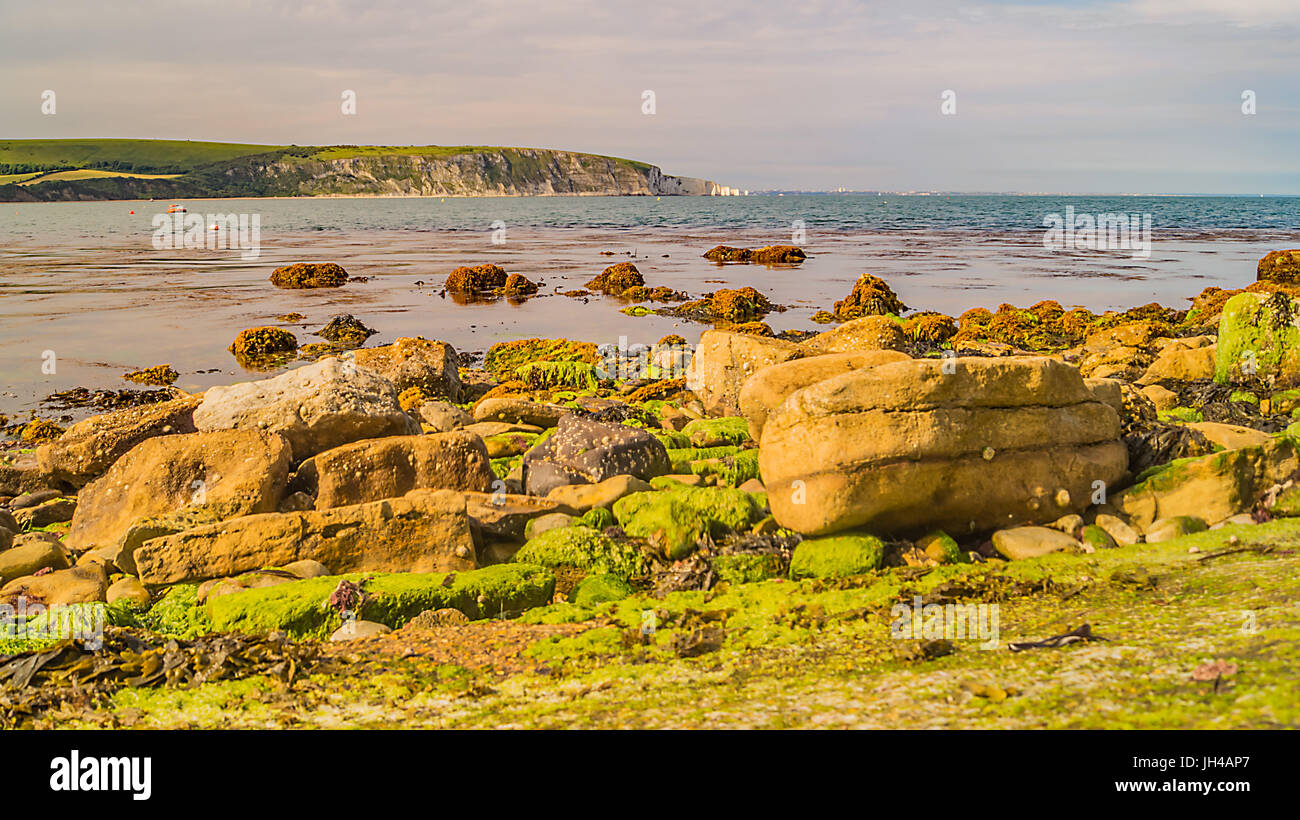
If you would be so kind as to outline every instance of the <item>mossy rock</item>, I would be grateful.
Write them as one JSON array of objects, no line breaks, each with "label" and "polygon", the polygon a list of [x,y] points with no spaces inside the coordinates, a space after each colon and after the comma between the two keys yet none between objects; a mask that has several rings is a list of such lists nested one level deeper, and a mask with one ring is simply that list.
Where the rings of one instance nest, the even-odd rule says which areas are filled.
[{"label": "mossy rock", "polygon": [[734,553],[714,556],[710,559],[710,565],[720,581],[735,584],[755,583],[779,577],[784,574],[785,569],[784,562],[780,555],[769,553]]},{"label": "mossy rock", "polygon": [[508,477],[515,468],[522,463],[523,455],[516,455],[490,459],[489,465],[495,477],[503,480]]},{"label": "mossy rock", "polygon": [[1279,493],[1269,511],[1273,515],[1279,517],[1300,517],[1300,486],[1292,486]]},{"label": "mossy rock", "polygon": [[689,470],[692,474],[703,476],[717,476],[717,484],[736,487],[751,479],[760,478],[759,459],[759,450],[755,448],[740,450],[732,455],[714,459],[697,460],[690,463]]},{"label": "mossy rock", "polygon": [[555,569],[573,569],[589,574],[613,574],[625,579],[641,575],[645,570],[644,560],[635,545],[611,539],[598,530],[587,526],[577,525],[549,530],[530,540],[515,554],[514,560]]},{"label": "mossy rock", "polygon": [[739,445],[750,440],[748,421],[740,417],[723,417],[725,418],[697,419],[688,422],[681,432],[688,440],[692,447],[703,448]]},{"label": "mossy rock", "polygon": [[690,466],[692,462],[708,459],[713,459],[736,455],[740,451],[735,445],[706,448],[687,447],[677,448],[665,447],[670,460],[671,472],[676,473],[687,473],[691,472]]},{"label": "mossy rock", "polygon": [[928,557],[945,564],[960,564],[969,563],[970,559],[968,555],[953,538],[941,530],[936,530],[917,540],[917,546],[925,552]]},{"label": "mossy rock", "polygon": [[666,450],[683,449],[690,449],[690,440],[684,433],[675,431],[651,430],[650,433],[664,446]]},{"label": "mossy rock", "polygon": [[579,606],[590,606],[600,603],[622,600],[634,594],[635,590],[623,579],[613,574],[588,575],[581,581],[574,590],[572,597],[573,603]]},{"label": "mossy rock", "polygon": [[1258,380],[1275,383],[1280,387],[1293,387],[1300,381],[1300,308],[1292,297],[1282,292],[1263,293],[1245,292],[1232,297],[1224,304],[1216,346],[1215,381],[1221,383]]},{"label": "mossy rock", "polygon": [[707,536],[717,538],[730,531],[742,532],[765,515],[765,505],[753,494],[739,490],[724,488],[682,488],[636,493],[615,501],[613,512],[624,532],[633,537],[648,539],[670,560],[678,560],[691,554],[701,540]]},{"label": "mossy rock", "polygon": [[883,558],[884,546],[880,539],[866,534],[846,534],[805,540],[797,545],[791,559],[790,574],[791,579],[814,578],[838,578],[864,574],[879,568]]},{"label": "mossy rock", "polygon": [[1094,549],[1113,549],[1118,546],[1113,537],[1099,526],[1093,525],[1087,525],[1082,528],[1080,535],[1080,540],[1086,545],[1090,546]]},{"label": "mossy rock", "polygon": [[356,617],[398,628],[425,610],[455,608],[472,620],[505,615],[548,604],[553,596],[556,578],[549,569],[524,563],[511,563],[491,566],[463,573],[358,573],[309,579],[224,595],[208,601],[205,607],[215,629],[259,634],[281,629],[296,637],[325,637],[341,625],[339,615],[326,604],[341,579],[360,584],[365,598]]}]

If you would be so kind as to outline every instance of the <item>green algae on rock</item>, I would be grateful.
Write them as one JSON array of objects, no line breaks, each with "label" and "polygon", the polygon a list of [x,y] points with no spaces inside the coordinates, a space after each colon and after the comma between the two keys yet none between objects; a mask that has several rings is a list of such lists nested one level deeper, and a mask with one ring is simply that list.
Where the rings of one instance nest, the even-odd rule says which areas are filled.
[{"label": "green algae on rock", "polygon": [[593,365],[600,363],[602,359],[595,344],[565,339],[546,339],[534,338],[493,344],[486,353],[483,368],[500,381],[505,381],[516,378],[517,369],[526,364],[537,362],[582,362]]},{"label": "green algae on rock", "polygon": [[614,515],[627,535],[648,540],[669,560],[678,560],[691,554],[699,542],[708,537],[720,537],[728,532],[743,532],[763,517],[766,511],[764,506],[754,494],[735,489],[681,487],[633,494],[616,501],[613,507]]},{"label": "green algae on rock", "polygon": [[711,419],[695,419],[686,424],[680,432],[688,438],[691,447],[704,448],[739,445],[750,440],[748,421],[740,417],[724,417]]},{"label": "green algae on rock", "polygon": [[1215,381],[1221,383],[1262,381],[1280,388],[1295,387],[1300,380],[1300,308],[1292,297],[1283,292],[1261,293],[1246,292],[1232,297],[1225,304],[1221,315],[1215,354]]},{"label": "green algae on rock", "polygon": [[507,615],[547,604],[554,594],[555,577],[547,568],[518,562],[491,566],[462,573],[354,573],[342,576],[325,576],[228,594],[210,600],[204,605],[216,630],[255,633],[283,630],[296,637],[324,638],[341,625],[340,615],[326,604],[341,580],[360,585],[363,597],[355,616],[397,628],[428,609],[457,609],[473,620]]},{"label": "green algae on rock", "polygon": [[575,588],[571,599],[577,606],[591,606],[595,604],[620,600],[635,594],[633,589],[621,576],[606,573],[589,575],[579,582]]},{"label": "green algae on rock", "polygon": [[548,530],[529,540],[514,556],[514,561],[529,563],[553,569],[566,568],[590,574],[611,574],[627,580],[645,573],[645,561],[635,545],[622,541],[617,541],[588,526],[575,525]]},{"label": "green algae on rock", "polygon": [[840,578],[868,573],[879,568],[883,558],[884,546],[880,539],[870,535],[860,534],[843,534],[822,538],[807,539],[799,543],[792,556],[790,566],[791,579],[814,578]]},{"label": "green algae on rock", "polygon": [[744,584],[760,582],[779,577],[784,574],[785,562],[780,554],[773,553],[729,553],[712,556],[709,560],[710,565],[720,581],[735,584]]},{"label": "green algae on rock", "polygon": [[515,372],[517,377],[536,389],[547,389],[561,387],[573,388],[581,390],[593,390],[599,387],[599,380],[595,366],[585,362],[555,361],[536,361],[520,365]]}]

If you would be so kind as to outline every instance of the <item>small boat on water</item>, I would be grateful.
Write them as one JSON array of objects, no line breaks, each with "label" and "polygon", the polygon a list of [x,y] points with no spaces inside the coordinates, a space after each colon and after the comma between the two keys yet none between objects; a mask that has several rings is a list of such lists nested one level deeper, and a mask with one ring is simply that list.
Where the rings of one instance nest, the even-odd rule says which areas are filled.
[{"label": "small boat on water", "polygon": [[186,208],[178,204],[174,204],[169,207],[168,212],[169,214],[176,213],[187,213]]}]

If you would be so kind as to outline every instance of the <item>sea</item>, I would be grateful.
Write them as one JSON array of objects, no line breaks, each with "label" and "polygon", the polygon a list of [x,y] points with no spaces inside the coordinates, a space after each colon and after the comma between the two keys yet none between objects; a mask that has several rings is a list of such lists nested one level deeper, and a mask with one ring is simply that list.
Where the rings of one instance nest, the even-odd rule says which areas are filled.
[{"label": "sea", "polygon": [[[633,261],[651,286],[666,286],[698,296],[723,287],[753,286],[789,309],[766,317],[773,329],[823,329],[809,318],[845,296],[864,271],[882,277],[911,309],[958,314],[971,307],[1026,306],[1047,298],[1100,312],[1156,302],[1183,309],[1205,287],[1239,288],[1255,280],[1257,260],[1271,250],[1300,246],[1300,197],[838,194],[723,197],[320,198],[24,203],[0,203],[0,413],[15,418],[41,412],[45,396],[72,388],[135,389],[120,377],[129,370],[167,363],[181,373],[177,386],[192,391],[267,375],[243,369],[226,349],[241,329],[266,325],[286,327],[305,345],[331,317],[347,312],[379,331],[370,346],[416,335],[443,340],[476,357],[499,340],[560,336],[602,343],[650,343],[671,332],[695,342],[706,326],[667,316],[629,317],[616,297],[565,297],[614,262]],[[542,284],[540,294],[524,301],[458,302],[441,291],[444,278],[454,267],[491,262]],[[299,261],[337,261],[357,280],[337,290],[277,290],[267,281],[275,267]],[[714,264],[701,256],[718,243],[746,247],[797,243],[809,256],[799,265]],[[184,219],[203,237],[203,247],[186,247]],[[291,324],[276,319],[292,311],[306,317]]]}]

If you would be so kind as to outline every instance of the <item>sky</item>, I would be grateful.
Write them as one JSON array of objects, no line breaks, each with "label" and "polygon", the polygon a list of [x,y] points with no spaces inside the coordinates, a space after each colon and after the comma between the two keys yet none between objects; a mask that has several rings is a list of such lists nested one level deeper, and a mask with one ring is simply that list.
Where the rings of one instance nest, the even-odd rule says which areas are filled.
[{"label": "sky", "polygon": [[[560,148],[634,158],[659,165],[666,173],[702,177],[743,189],[1300,194],[1300,0],[1117,0],[1113,2],[762,0],[479,0],[453,3],[377,0],[285,3],[268,0],[89,2],[0,0],[0,138],[124,137],[291,144],[496,145]],[[55,114],[42,114],[42,93],[55,91]],[[344,91],[355,92],[356,114],[342,113]],[[1242,113],[1245,92],[1253,92],[1254,114]],[[645,113],[645,91],[653,91],[653,113]]]}]

